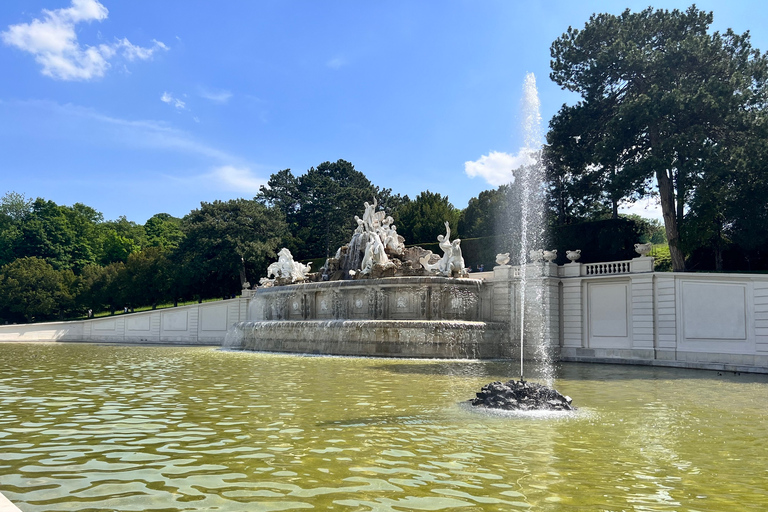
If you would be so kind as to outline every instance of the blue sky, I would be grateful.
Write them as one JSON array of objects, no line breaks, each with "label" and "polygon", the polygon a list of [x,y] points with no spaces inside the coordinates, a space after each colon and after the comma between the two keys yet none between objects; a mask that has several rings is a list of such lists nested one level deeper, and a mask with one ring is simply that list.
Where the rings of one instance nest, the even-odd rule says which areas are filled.
[{"label": "blue sky", "polygon": [[[549,80],[549,45],[570,26],[582,27],[592,13],[643,9],[649,2],[581,1],[399,1],[375,2],[140,0],[3,0],[0,4],[0,192],[13,191],[66,204],[86,203],[113,219],[121,215],[140,223],[159,211],[181,217],[204,201],[254,196],[270,174],[289,167],[297,175],[324,161],[349,160],[375,184],[412,197],[426,189],[446,195],[456,207],[464,208],[471,197],[500,183],[504,167],[514,163],[521,146],[520,104],[526,72],[536,76],[544,125],[562,104],[576,101]],[[768,10],[761,1],[699,1],[698,8],[715,11],[714,29],[751,30],[753,46],[768,51]],[[687,8],[689,2],[655,2],[655,8]],[[634,208],[650,217],[657,215],[646,200]]]}]

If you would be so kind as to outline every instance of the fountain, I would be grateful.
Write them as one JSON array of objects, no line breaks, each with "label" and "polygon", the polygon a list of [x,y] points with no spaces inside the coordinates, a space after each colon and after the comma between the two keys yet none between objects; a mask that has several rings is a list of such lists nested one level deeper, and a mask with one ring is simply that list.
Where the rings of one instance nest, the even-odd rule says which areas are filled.
[{"label": "fountain", "polygon": [[[442,257],[419,247],[406,248],[391,216],[378,208],[377,199],[365,203],[362,217],[354,216],[357,226],[348,244],[340,247],[319,272],[311,273],[309,267],[295,262],[287,249],[282,249],[250,301],[246,321],[235,324],[223,347],[227,349],[336,355],[412,357],[419,358],[512,358],[515,324],[519,330],[520,381],[487,385],[472,405],[491,407],[550,408],[556,400],[562,409],[571,409],[570,401],[547,387],[524,382],[524,357],[534,355],[546,386],[552,386],[553,370],[550,348],[549,297],[550,278],[556,251],[539,250],[544,240],[544,171],[539,161],[540,145],[538,99],[533,75],[529,73],[524,86],[525,148],[534,163],[519,170],[514,183],[520,194],[520,235],[516,271],[510,272],[508,253],[498,255],[492,281],[469,278],[458,239],[451,240],[451,227],[445,221],[445,233],[437,236]],[[524,339],[533,347],[527,354]]]},{"label": "fountain", "polygon": [[278,262],[270,265],[269,274],[252,296],[246,322],[236,323],[225,341],[224,348],[231,349],[337,355],[460,358],[492,358],[506,355],[507,323],[487,320],[490,289],[479,279],[470,279],[465,268],[459,239],[450,240],[451,228],[445,223],[446,234],[436,236],[443,253],[442,257],[418,247],[405,248],[403,237],[397,234],[392,218],[383,211],[378,211],[375,197],[372,203],[366,203],[362,218],[356,216],[357,226],[349,243],[339,248],[320,271],[311,273],[309,268],[294,262],[288,249],[281,249]]},{"label": "fountain", "polygon": [[[544,168],[540,158],[542,141],[538,94],[533,73],[528,73],[524,82],[522,105],[524,140],[523,152],[530,156],[531,164],[522,166],[514,176],[513,187],[518,188],[520,196],[519,224],[520,228],[518,262],[520,270],[519,300],[520,308],[518,317],[520,381],[511,380],[506,383],[496,382],[485,385],[470,403],[480,407],[511,410],[549,409],[556,410],[572,410],[571,399],[551,389],[554,379],[554,369],[549,330],[549,304],[545,280],[546,268],[557,258],[557,251],[540,249],[545,239],[545,184]],[[527,383],[524,378],[525,340],[533,344],[534,357],[537,361],[540,376],[546,385]],[[514,318],[510,318],[510,325],[514,325]],[[529,256],[532,264],[527,264]]]}]

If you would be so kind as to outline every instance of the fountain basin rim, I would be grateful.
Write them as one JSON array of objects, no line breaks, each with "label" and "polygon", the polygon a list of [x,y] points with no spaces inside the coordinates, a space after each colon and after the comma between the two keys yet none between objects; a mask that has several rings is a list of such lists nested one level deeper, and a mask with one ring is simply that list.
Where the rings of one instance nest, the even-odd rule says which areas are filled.
[{"label": "fountain basin rim", "polygon": [[311,320],[264,320],[239,322],[234,325],[241,329],[251,327],[264,326],[287,327],[300,325],[309,328],[331,328],[336,327],[353,328],[357,327],[380,328],[460,328],[468,330],[508,330],[508,324],[504,322],[492,322],[461,320],[388,320],[378,319],[374,320],[336,319],[313,319]]},{"label": "fountain basin rim", "polygon": [[287,285],[266,287],[262,287],[255,289],[256,293],[267,293],[301,288],[302,291],[306,291],[319,290],[331,288],[347,288],[382,286],[413,286],[428,285],[479,286],[484,282],[484,279],[461,278],[457,278],[437,276],[405,276],[401,277],[390,277],[374,279],[363,279],[296,283]]}]

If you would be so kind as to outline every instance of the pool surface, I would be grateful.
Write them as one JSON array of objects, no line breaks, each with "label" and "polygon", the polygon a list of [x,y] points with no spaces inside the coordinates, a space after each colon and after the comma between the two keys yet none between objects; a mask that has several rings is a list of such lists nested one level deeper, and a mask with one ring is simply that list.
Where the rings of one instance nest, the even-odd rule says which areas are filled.
[{"label": "pool surface", "polygon": [[461,405],[487,382],[512,378],[518,370],[515,362],[407,360],[313,357],[222,351],[209,348],[106,346],[83,344],[0,344],[0,491],[26,512],[59,511],[180,511],[184,510],[271,511],[308,509],[350,511],[462,510],[627,511],[768,511],[768,376],[629,366],[561,364],[554,387],[573,398],[577,414],[505,416],[484,414]]}]

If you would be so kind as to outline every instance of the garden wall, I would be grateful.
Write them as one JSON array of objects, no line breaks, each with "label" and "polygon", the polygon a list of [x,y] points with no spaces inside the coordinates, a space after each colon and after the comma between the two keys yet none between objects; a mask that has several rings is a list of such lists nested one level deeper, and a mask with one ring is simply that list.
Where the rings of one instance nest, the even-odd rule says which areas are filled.
[{"label": "garden wall", "polygon": [[[615,262],[541,266],[546,280],[544,299],[550,304],[548,339],[556,356],[565,361],[629,363],[768,373],[768,275],[756,274],[690,273],[653,272],[653,258],[637,258]],[[515,267],[497,267],[488,281],[492,288],[490,310],[497,321],[505,317],[516,319],[520,300],[508,300],[518,296],[519,270]]]},{"label": "garden wall", "polygon": [[9,325],[0,326],[0,341],[46,342],[89,342],[145,344],[222,345],[228,327],[237,322],[244,321],[247,313],[248,297],[157,310],[132,313],[78,321]]}]

